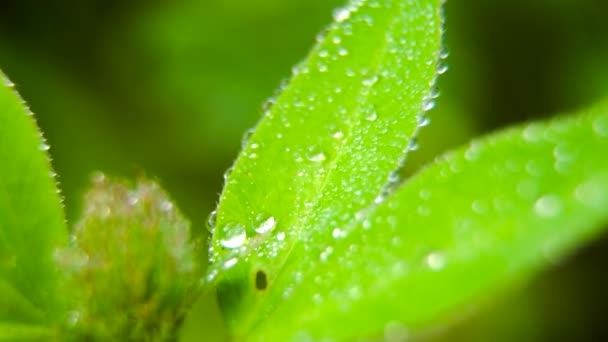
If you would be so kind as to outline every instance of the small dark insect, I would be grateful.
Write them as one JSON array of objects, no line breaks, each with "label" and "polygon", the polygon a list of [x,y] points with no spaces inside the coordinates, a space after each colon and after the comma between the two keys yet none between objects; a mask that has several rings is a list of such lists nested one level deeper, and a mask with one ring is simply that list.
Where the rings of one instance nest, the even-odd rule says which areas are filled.
[{"label": "small dark insect", "polygon": [[258,270],[256,274],[255,281],[255,285],[257,289],[261,291],[266,289],[268,285],[267,278],[267,276],[265,272],[261,270]]}]

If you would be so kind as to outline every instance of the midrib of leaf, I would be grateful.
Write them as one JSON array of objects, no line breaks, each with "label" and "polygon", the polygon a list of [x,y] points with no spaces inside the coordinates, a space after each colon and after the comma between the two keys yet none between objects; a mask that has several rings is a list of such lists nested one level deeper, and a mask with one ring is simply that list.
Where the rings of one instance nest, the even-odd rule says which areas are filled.
[{"label": "midrib of leaf", "polygon": [[[333,172],[337,169],[343,154],[349,148],[344,148],[347,144],[347,138],[340,146],[336,156],[331,163],[331,167],[324,178],[323,182],[316,193],[315,200],[315,204],[297,215],[300,219],[297,224],[299,235],[299,239],[290,244],[288,251],[281,261],[281,267],[278,272],[276,281],[279,282],[279,277],[284,274],[285,260],[288,259],[296,245],[304,243],[301,239],[308,231],[305,227],[309,224],[311,219],[313,220],[317,217],[309,215],[318,209],[319,203],[326,187],[332,177]],[[385,26],[389,30],[379,30],[379,32],[384,32],[382,42],[378,49],[375,57],[370,64],[374,70],[373,75],[380,77],[378,70],[387,55],[388,37],[389,33],[399,19],[399,15],[391,15]],[[374,200],[367,206],[363,208],[358,212],[366,214],[362,217],[357,217],[353,213],[350,220],[344,227],[346,231],[352,230],[355,226],[368,217],[370,212],[381,203]],[[370,91],[358,101],[355,109],[358,113],[363,114],[362,108],[368,104],[372,88],[378,86],[380,82],[376,82],[370,89]],[[403,146],[405,149],[400,159],[396,160],[394,168],[387,173],[386,176],[393,172],[401,167],[410,151]],[[360,126],[364,119],[362,116],[353,124],[349,125],[350,131],[354,131],[353,128]],[[408,142],[415,139],[421,127],[416,126],[410,136]],[[252,331],[257,329],[264,321],[265,317],[259,317],[253,326]],[[424,114],[424,100],[420,104],[420,114]],[[400,5],[395,5],[392,9],[396,11],[402,10]],[[386,188],[381,188],[378,196],[385,194]],[[312,53],[317,53],[319,49],[314,49]],[[437,56],[441,53],[437,50]],[[429,94],[433,90],[429,89]],[[348,139],[352,139],[350,135]]]},{"label": "midrib of leaf", "polygon": [[[307,210],[297,214],[296,217],[301,217],[296,226],[298,229],[298,238],[302,237],[302,233],[306,231],[303,227],[305,227],[307,222],[311,217],[310,213],[316,211],[320,201],[321,195],[324,191],[338,165],[347,145],[348,139],[353,139],[349,133],[349,138],[344,140],[339,146],[336,157],[331,161],[329,170],[323,179],[322,183],[318,188],[314,197],[314,205],[309,206]],[[385,37],[372,63],[369,64],[373,66],[373,74],[378,76],[378,69],[386,55],[386,47],[389,43]],[[301,243],[300,238],[291,243],[280,263],[281,265],[277,274],[278,278],[283,272],[284,261],[290,256],[296,243]],[[371,93],[371,89],[361,100],[357,101],[357,105],[354,107],[354,111],[363,114],[363,106],[367,104]],[[355,127],[360,126],[363,119],[361,116],[354,124],[349,119],[348,131],[353,132]],[[386,27],[394,27],[397,16],[391,14],[391,19],[386,22]],[[319,48],[312,50],[312,54],[318,53]],[[392,8],[400,9],[399,5]],[[381,30],[386,37],[385,30]],[[377,83],[372,86],[372,88],[378,84]],[[410,139],[414,138],[413,135]]]}]

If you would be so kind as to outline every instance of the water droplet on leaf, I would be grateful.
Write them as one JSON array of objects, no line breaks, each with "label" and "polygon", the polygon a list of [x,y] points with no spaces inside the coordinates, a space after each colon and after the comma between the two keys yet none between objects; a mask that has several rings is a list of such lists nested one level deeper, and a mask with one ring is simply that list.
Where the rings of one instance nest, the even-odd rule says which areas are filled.
[{"label": "water droplet on leaf", "polygon": [[224,227],[224,232],[225,236],[220,241],[221,245],[226,248],[232,249],[240,247],[245,243],[247,239],[245,227],[239,224],[229,224]]},{"label": "water droplet on leaf", "polygon": [[350,18],[351,13],[349,9],[347,8],[337,8],[333,13],[334,20],[339,23],[344,21]]},{"label": "water droplet on leaf", "polygon": [[277,223],[274,217],[270,217],[259,226],[260,227],[255,228],[255,231],[259,234],[265,234],[270,232],[275,228]]},{"label": "water droplet on leaf", "polygon": [[603,115],[596,118],[593,123],[593,128],[596,134],[602,137],[608,137],[608,116],[604,115]]},{"label": "water droplet on leaf", "polygon": [[444,254],[437,252],[433,252],[428,255],[425,259],[426,264],[431,270],[436,271],[441,271],[446,265],[446,259]]},{"label": "water droplet on leaf", "polygon": [[368,121],[374,121],[378,118],[378,114],[376,110],[375,109],[371,109],[373,110],[364,118]]},{"label": "water droplet on leaf", "polygon": [[563,209],[563,204],[559,196],[553,194],[549,194],[544,196],[537,200],[534,206],[534,210],[536,214],[544,218],[552,218],[560,215]]},{"label": "water droplet on leaf", "polygon": [[277,234],[277,240],[280,241],[284,241],[285,239],[285,233],[283,232],[281,232]]},{"label": "water droplet on leaf", "polygon": [[232,258],[228,260],[223,264],[223,269],[226,270],[230,269],[238,263],[238,259],[236,258]]},{"label": "water droplet on leaf", "polygon": [[327,159],[326,155],[322,152],[316,152],[314,147],[309,152],[308,158],[311,162],[320,163],[326,160]]},{"label": "water droplet on leaf", "polygon": [[217,210],[213,210],[215,211],[212,211],[207,220],[207,227],[209,232],[213,234],[216,225],[217,215]]}]

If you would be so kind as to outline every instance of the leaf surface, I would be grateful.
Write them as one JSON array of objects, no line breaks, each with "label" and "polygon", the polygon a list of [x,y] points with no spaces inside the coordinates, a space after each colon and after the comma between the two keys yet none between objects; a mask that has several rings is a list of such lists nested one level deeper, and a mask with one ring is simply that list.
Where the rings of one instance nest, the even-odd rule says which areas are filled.
[{"label": "leaf surface", "polygon": [[284,293],[293,287],[299,273],[287,272],[286,268],[302,271],[313,265],[303,264],[305,255],[316,254],[319,246],[325,245],[334,230],[351,221],[357,212],[385,198],[388,183],[395,180],[392,173],[401,163],[409,147],[413,147],[415,132],[427,123],[423,113],[432,106],[433,88],[440,53],[441,27],[440,0],[404,1],[372,1],[355,1],[334,13],[335,22],[320,39],[306,61],[294,68],[293,78],[277,98],[270,101],[270,107],[246,144],[229,177],[221,197],[213,239],[212,265],[208,278],[211,282],[219,276],[218,290],[220,302],[233,335],[246,335],[266,316],[284,304]]},{"label": "leaf surface", "polygon": [[283,271],[301,277],[301,284],[284,293],[284,303],[266,319],[255,337],[271,340],[285,337],[348,340],[384,333],[391,336],[408,336],[451,318],[461,318],[471,312],[471,307],[495,293],[526,280],[536,271],[550,266],[600,233],[608,221],[608,101],[591,110],[541,123],[534,123],[493,134],[441,158],[407,182],[385,201],[346,226],[338,239],[327,233],[320,251],[305,253]]},{"label": "leaf surface", "polygon": [[0,341],[12,342],[21,341],[27,342],[38,341],[53,341],[57,339],[53,331],[41,326],[26,325],[20,324],[7,324],[0,322]]},{"label": "leaf surface", "polygon": [[10,81],[0,74],[0,103],[0,298],[0,321],[20,319],[27,322],[38,322],[44,317],[49,319],[60,310],[56,294],[60,278],[53,260],[54,248],[65,243],[67,236],[63,213],[57,189],[46,152],[49,148],[44,142],[29,111],[13,89]]}]

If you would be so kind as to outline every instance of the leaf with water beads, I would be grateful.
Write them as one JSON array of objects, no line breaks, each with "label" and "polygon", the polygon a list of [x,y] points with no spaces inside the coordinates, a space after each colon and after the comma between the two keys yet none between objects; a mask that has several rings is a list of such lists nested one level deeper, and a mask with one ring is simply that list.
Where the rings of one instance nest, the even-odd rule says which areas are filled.
[{"label": "leaf with water beads", "polygon": [[604,157],[608,147],[608,100],[597,107],[570,117],[562,117],[541,123],[534,123],[490,135],[443,157],[411,179],[379,205],[362,214],[354,224],[342,228],[348,233],[302,256],[301,264],[315,264],[306,270],[293,264],[285,268],[284,272],[298,272],[303,280],[287,298],[288,305],[280,306],[258,327],[256,336],[271,340],[292,336],[294,327],[300,330],[297,337],[328,338],[346,340],[373,335],[399,327],[404,334],[414,335],[449,318],[460,318],[470,305],[529,278],[534,272],[552,265],[573,250],[599,234],[608,222],[608,159]]},{"label": "leaf with water beads", "polygon": [[[292,286],[294,274],[281,271],[286,265],[301,264],[302,255],[324,244],[334,233],[343,236],[339,228],[349,223],[354,214],[386,196],[386,184],[395,178],[392,171],[399,167],[408,151],[408,144],[416,133],[421,122],[425,124],[424,111],[431,107],[437,65],[440,55],[441,27],[440,0],[408,1],[369,0],[352,2],[346,7],[335,11],[335,22],[319,39],[319,43],[311,52],[308,59],[294,68],[294,74],[289,84],[273,103],[249,138],[228,179],[218,208],[211,254],[212,263],[207,280],[217,282],[221,305],[233,335],[247,334],[267,314],[283,303],[283,293]],[[263,296],[255,287],[256,275],[260,269],[266,276],[267,286]]]},{"label": "leaf with water beads", "polygon": [[63,296],[50,295],[59,292],[61,276],[53,262],[53,253],[55,248],[63,246],[67,241],[67,228],[64,221],[63,211],[47,153],[49,148],[37,128],[31,113],[22,100],[13,89],[13,84],[0,71],[0,158],[1,162],[0,173],[0,324],[7,319],[14,323],[45,324],[61,319]]}]

